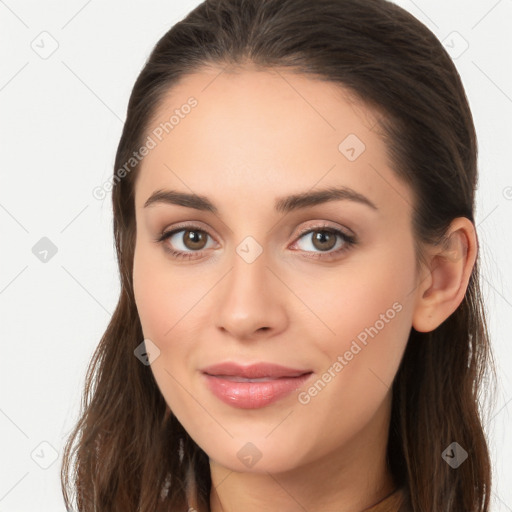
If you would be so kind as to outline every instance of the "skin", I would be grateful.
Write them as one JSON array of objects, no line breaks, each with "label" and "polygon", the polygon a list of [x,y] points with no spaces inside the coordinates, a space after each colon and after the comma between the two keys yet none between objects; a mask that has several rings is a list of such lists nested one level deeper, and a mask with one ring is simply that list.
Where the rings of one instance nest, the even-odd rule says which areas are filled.
[{"label": "skin", "polygon": [[[193,95],[199,104],[143,159],[135,188],[137,233],[133,272],[136,302],[144,333],[161,351],[150,367],[167,404],[197,444],[209,455],[213,486],[210,497],[211,511],[359,511],[379,502],[397,487],[385,463],[391,402],[391,388],[412,328],[423,332],[433,330],[449,316],[462,301],[476,256],[476,235],[471,221],[461,218],[453,220],[449,247],[426,247],[427,265],[416,267],[411,219],[414,197],[409,187],[398,179],[387,161],[386,148],[376,127],[377,114],[354,100],[339,86],[282,70],[257,70],[246,66],[237,72],[206,68],[185,78],[167,94],[150,126],[155,128]],[[199,369],[228,359],[243,363],[266,361],[315,371],[315,382],[349,349],[356,336],[376,322],[397,302],[401,308],[307,405],[298,401],[299,390],[263,408],[252,410],[237,409],[218,400],[203,383]],[[274,212],[274,201],[279,197],[331,186],[347,186],[373,201],[378,210],[350,200],[336,200],[284,214]],[[219,210],[217,214],[172,204],[157,203],[143,207],[150,195],[161,188],[207,196]],[[299,238],[299,229],[317,226],[319,222],[357,236],[358,243],[332,258],[326,256],[346,243],[340,237],[333,249],[322,250],[309,233]],[[208,233],[206,246],[185,245],[182,232],[158,244],[155,239],[185,221]],[[351,133],[365,143],[365,150],[352,162],[337,147]],[[235,251],[247,236],[253,237],[263,252],[250,264]],[[250,441],[262,455],[251,468],[244,464],[236,454]],[[173,259],[163,248],[174,244],[174,249],[195,253],[190,260]],[[307,258],[313,253],[324,258]]]}]

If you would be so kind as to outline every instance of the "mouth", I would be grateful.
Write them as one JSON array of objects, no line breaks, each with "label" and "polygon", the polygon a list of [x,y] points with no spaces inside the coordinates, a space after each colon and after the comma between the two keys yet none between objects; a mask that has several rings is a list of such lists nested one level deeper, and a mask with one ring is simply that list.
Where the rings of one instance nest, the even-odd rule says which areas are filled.
[{"label": "mouth", "polygon": [[264,379],[273,380],[283,378],[288,378],[299,377],[307,373],[311,373],[312,369],[302,369],[287,367],[273,363],[261,362],[245,365],[231,361],[227,361],[222,363],[216,364],[202,369],[201,371],[208,375],[218,377],[231,377],[256,381]]},{"label": "mouth", "polygon": [[296,376],[290,377],[285,376],[277,377],[246,378],[241,376],[231,375],[213,375],[206,373],[206,375],[210,375],[212,377],[219,377],[225,380],[236,382],[269,382],[282,379],[287,379],[300,377],[303,375],[308,375],[313,372],[307,372]]},{"label": "mouth", "polygon": [[298,370],[275,365],[268,365],[262,364],[245,367],[237,365],[235,369],[232,363],[225,363],[221,369],[219,365],[202,371],[203,378],[207,387],[213,395],[226,404],[241,409],[256,409],[264,407],[284,398],[291,393],[301,387],[313,376],[313,370]]}]

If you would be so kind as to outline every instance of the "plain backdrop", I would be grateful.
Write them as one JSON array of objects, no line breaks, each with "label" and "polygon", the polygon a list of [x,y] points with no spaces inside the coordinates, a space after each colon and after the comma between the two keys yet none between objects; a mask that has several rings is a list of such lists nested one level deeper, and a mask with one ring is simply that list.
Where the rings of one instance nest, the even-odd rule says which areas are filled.
[{"label": "plain backdrop", "polygon": [[[195,1],[89,0],[47,1],[0,0],[0,167],[1,177],[0,198],[1,254],[0,277],[1,338],[0,379],[0,512],[64,511],[59,475],[63,444],[77,418],[87,363],[108,323],[118,298],[119,283],[113,243],[110,195],[103,201],[94,198],[91,191],[110,177],[132,85],[156,41],[199,2]],[[493,512],[512,511],[512,437],[506,433],[511,426],[512,396],[511,374],[512,356],[510,334],[512,323],[511,264],[512,178],[510,159],[512,127],[511,0],[450,1],[440,0],[399,0],[399,4],[425,23],[447,47],[461,76],[472,108],[479,141],[479,182],[476,217],[481,249],[482,278],[493,345],[498,365],[498,392],[495,406],[486,423],[494,466]]]}]

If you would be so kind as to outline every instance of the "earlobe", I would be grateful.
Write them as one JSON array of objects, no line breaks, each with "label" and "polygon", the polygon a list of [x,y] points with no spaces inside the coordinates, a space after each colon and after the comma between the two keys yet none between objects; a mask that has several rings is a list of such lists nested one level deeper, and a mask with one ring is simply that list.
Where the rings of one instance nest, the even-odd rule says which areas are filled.
[{"label": "earlobe", "polygon": [[453,313],[463,300],[476,259],[477,251],[477,240],[474,225],[470,220],[464,217],[453,219],[446,235],[445,243],[440,246],[430,246],[427,250],[427,257],[428,265],[416,289],[416,299],[412,327],[419,332],[429,332],[435,329]]}]

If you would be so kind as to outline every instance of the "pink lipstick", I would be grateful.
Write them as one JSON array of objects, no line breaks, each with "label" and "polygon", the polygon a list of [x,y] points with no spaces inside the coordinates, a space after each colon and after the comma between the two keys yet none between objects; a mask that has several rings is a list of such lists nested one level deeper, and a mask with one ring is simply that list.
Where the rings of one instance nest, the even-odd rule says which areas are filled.
[{"label": "pink lipstick", "polygon": [[254,409],[263,407],[276,401],[302,386],[312,375],[312,370],[291,368],[269,363],[258,363],[245,366],[232,362],[226,362],[201,369],[207,384],[212,393],[225,403],[243,409]]}]

